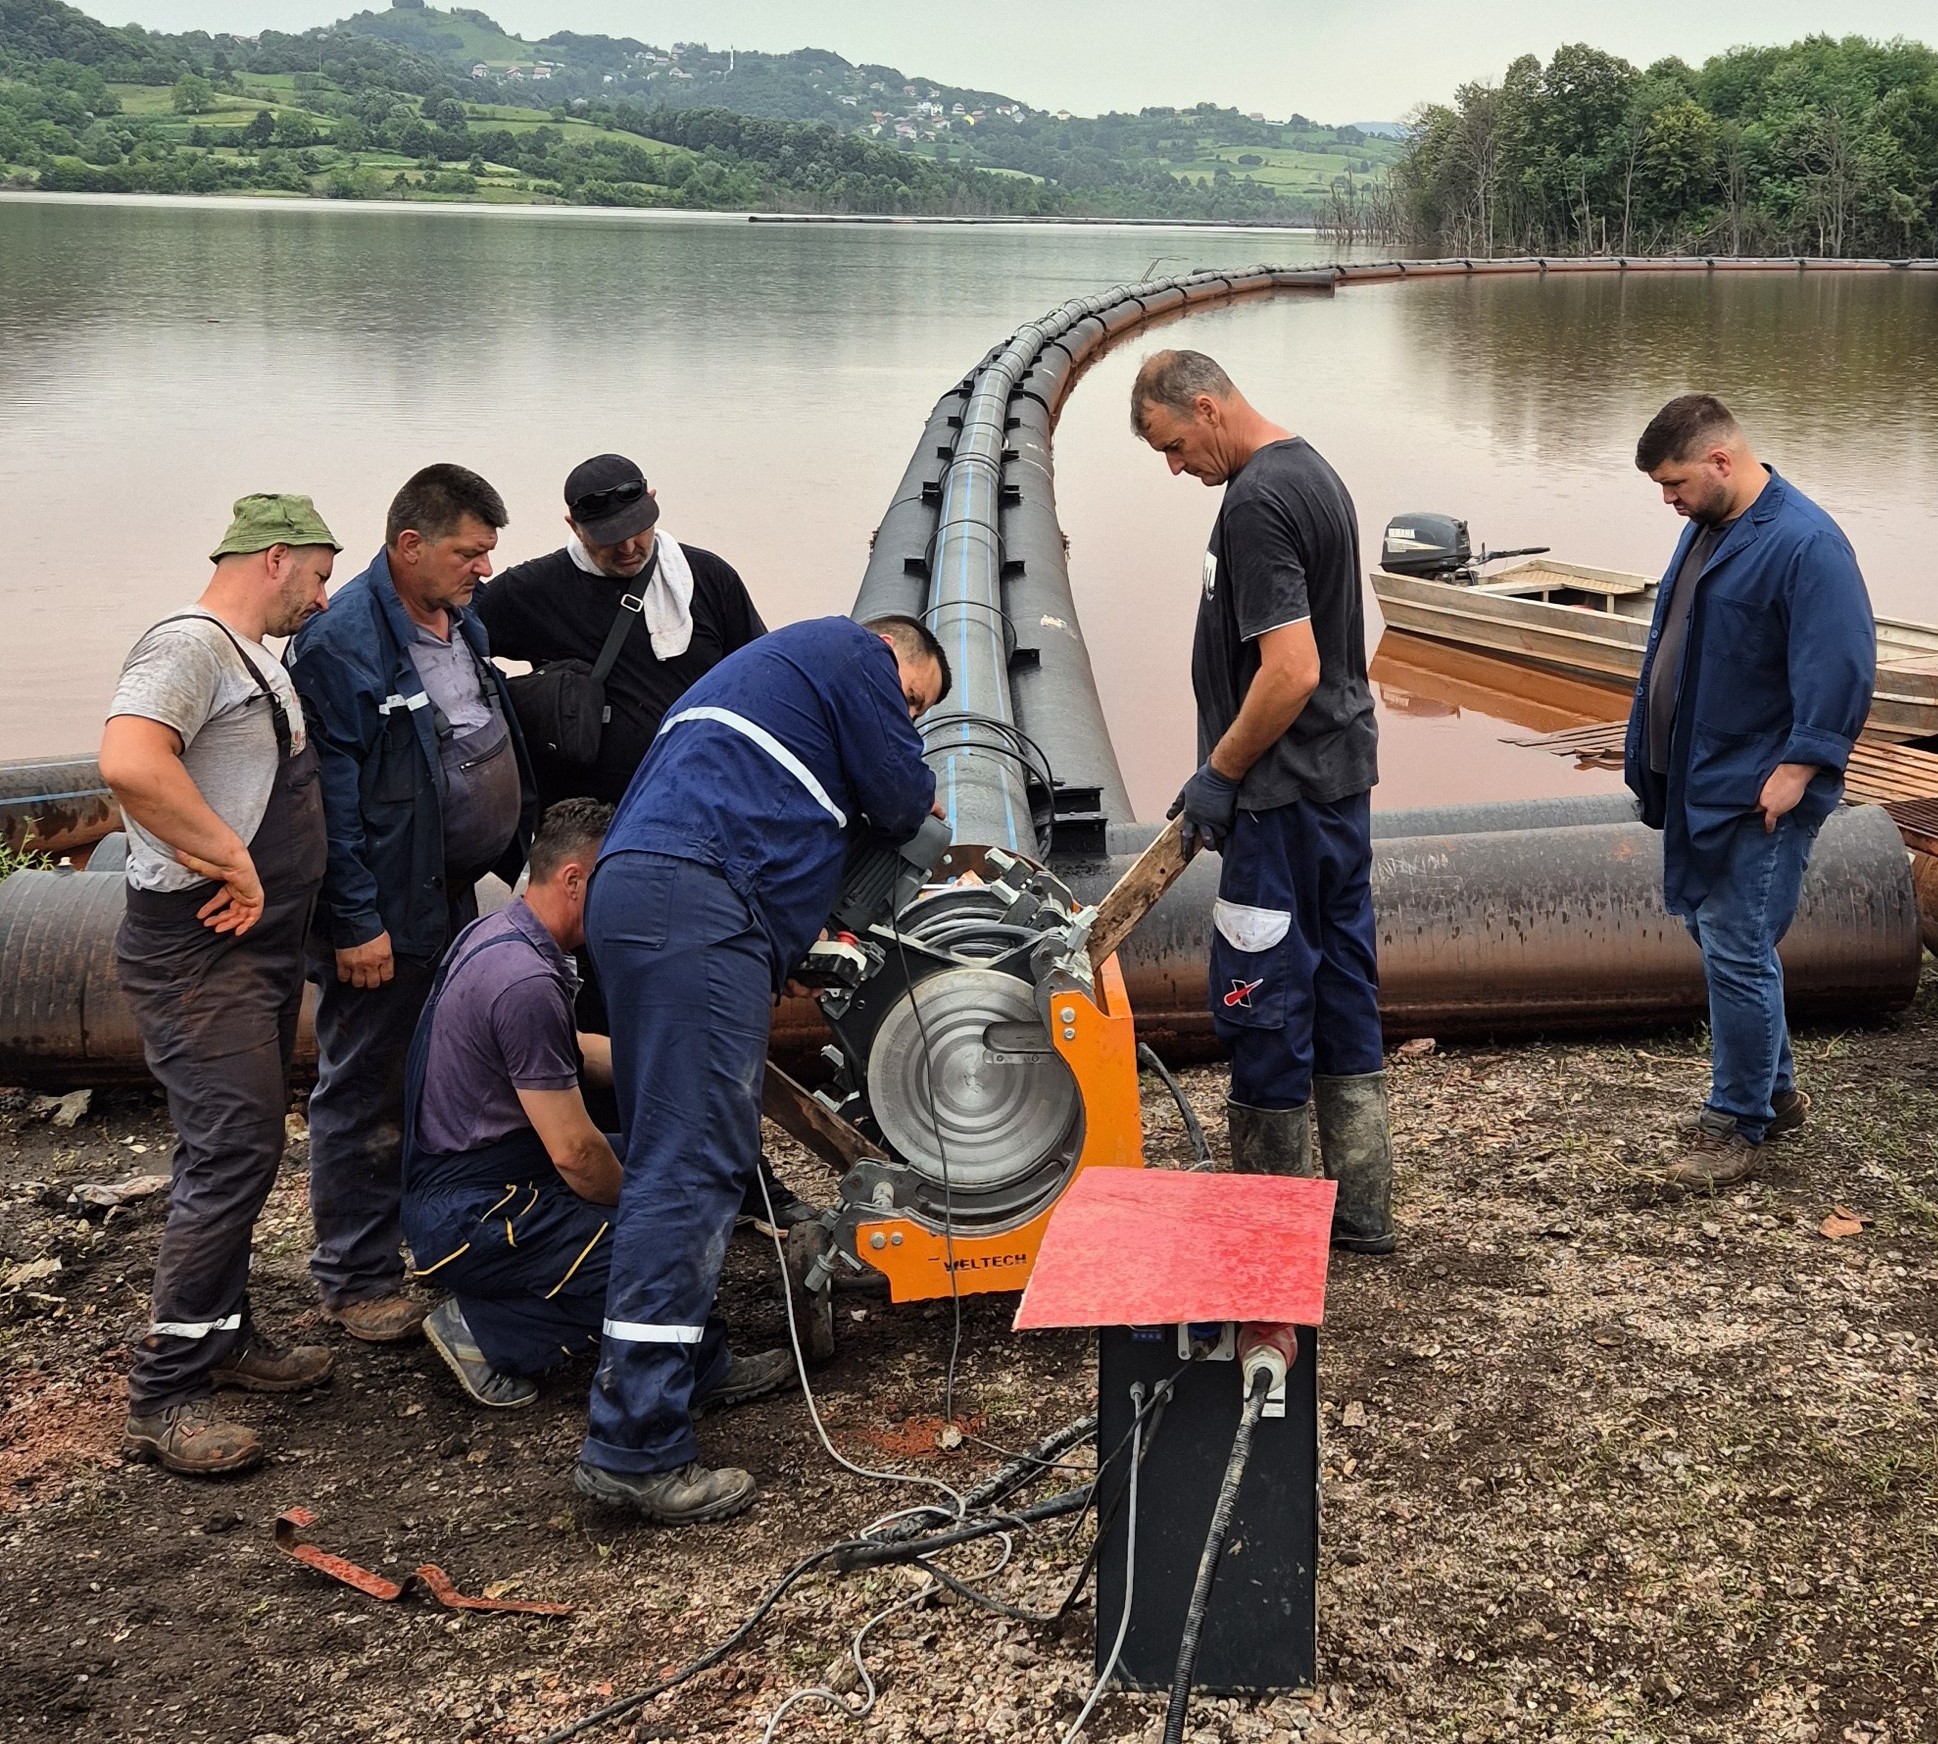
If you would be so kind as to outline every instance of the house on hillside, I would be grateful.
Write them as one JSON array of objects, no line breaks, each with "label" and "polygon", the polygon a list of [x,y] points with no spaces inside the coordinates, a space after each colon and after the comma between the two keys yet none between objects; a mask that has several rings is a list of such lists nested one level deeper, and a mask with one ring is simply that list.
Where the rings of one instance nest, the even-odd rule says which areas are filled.
[{"label": "house on hillside", "polygon": [[489,69],[486,63],[478,62],[473,65],[470,70],[470,75],[473,79],[482,80],[489,76]]},{"label": "house on hillside", "polygon": [[539,63],[533,68],[531,76],[535,82],[549,80],[553,77],[553,67],[544,63]]}]

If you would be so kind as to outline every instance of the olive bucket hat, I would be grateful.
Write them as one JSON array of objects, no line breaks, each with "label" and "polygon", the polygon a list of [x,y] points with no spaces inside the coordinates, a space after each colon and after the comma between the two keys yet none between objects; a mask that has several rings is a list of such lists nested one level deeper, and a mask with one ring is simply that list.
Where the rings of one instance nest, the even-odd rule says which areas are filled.
[{"label": "olive bucket hat", "polygon": [[343,549],[306,495],[283,493],[249,494],[234,502],[232,522],[210,557],[212,562],[226,555],[255,553],[277,545],[302,546],[329,546],[334,552]]}]

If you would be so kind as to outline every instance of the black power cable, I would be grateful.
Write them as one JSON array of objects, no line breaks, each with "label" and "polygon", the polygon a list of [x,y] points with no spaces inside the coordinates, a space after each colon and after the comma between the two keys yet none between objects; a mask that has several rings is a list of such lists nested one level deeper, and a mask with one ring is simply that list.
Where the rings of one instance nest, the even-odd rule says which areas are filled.
[{"label": "black power cable", "polygon": [[1261,1416],[1272,1384],[1270,1373],[1260,1370],[1253,1377],[1207,1535],[1183,1630],[1163,1736],[1163,1744],[1181,1744],[1202,1631],[1209,1602],[1250,1451],[1253,1432]]},{"label": "black power cable", "polygon": [[1209,1143],[1195,1112],[1191,1107],[1180,1083],[1153,1049],[1147,1043],[1138,1043],[1137,1056],[1140,1062],[1157,1075],[1164,1084],[1178,1108],[1189,1141],[1197,1159],[1195,1169],[1201,1171],[1210,1168],[1213,1160]]}]

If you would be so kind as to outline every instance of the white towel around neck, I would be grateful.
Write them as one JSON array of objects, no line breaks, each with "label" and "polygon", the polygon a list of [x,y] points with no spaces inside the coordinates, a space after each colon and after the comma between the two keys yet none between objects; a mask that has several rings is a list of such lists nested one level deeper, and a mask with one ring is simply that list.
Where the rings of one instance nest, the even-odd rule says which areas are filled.
[{"label": "white towel around neck", "polygon": [[[685,653],[690,645],[693,627],[691,611],[694,583],[690,565],[680,545],[662,528],[656,531],[657,562],[645,591],[641,608],[656,657],[668,661]],[[576,535],[569,540],[567,549],[575,566],[585,573],[606,576]]]}]

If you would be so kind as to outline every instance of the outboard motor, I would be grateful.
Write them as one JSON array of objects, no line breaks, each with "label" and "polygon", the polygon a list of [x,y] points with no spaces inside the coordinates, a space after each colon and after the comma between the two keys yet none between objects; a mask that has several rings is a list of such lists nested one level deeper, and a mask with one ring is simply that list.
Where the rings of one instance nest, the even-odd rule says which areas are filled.
[{"label": "outboard motor", "polygon": [[1381,568],[1391,574],[1471,585],[1481,580],[1481,566],[1509,557],[1539,555],[1551,549],[1545,546],[1473,553],[1467,521],[1439,513],[1415,513],[1399,515],[1387,523],[1382,542]]}]

